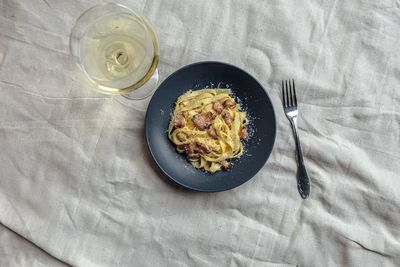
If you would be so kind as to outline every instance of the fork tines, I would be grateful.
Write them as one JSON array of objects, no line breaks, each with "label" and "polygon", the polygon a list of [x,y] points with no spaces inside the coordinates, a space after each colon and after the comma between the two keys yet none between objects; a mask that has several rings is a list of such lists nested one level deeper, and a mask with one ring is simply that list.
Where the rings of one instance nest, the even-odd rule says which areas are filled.
[{"label": "fork tines", "polygon": [[297,101],[295,89],[295,84],[293,79],[291,80],[282,80],[282,96],[284,107],[297,107]]}]

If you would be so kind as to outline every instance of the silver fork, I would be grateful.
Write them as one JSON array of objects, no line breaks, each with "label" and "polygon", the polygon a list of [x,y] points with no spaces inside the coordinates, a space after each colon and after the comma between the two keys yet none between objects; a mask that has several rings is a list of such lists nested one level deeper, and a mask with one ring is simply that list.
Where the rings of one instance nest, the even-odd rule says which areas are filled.
[{"label": "silver fork", "polygon": [[298,190],[302,198],[305,199],[309,196],[310,192],[310,183],[308,175],[306,169],[304,165],[303,157],[299,138],[297,128],[297,118],[298,114],[296,93],[294,80],[289,81],[282,81],[282,100],[285,113],[291,124],[295,140],[296,145],[297,167],[298,165],[297,176],[297,182]]}]

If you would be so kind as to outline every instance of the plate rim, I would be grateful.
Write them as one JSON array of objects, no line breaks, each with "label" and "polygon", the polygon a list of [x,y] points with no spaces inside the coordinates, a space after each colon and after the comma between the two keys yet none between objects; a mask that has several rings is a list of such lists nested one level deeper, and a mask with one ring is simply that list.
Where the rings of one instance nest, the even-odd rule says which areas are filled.
[{"label": "plate rim", "polygon": [[[233,189],[242,185],[252,179],[264,167],[271,155],[274,149],[276,140],[277,126],[277,122],[275,109],[271,99],[268,93],[264,87],[255,77],[245,70],[239,67],[229,63],[218,61],[199,61],[185,65],[174,71],[163,80],[157,87],[149,102],[148,106],[146,110],[145,121],[144,128],[145,126],[145,137],[148,151],[150,152],[152,158],[155,162],[159,169],[169,178],[179,185],[183,187],[194,191],[211,193],[227,191]],[[271,104],[274,120],[274,130],[273,134],[272,139],[273,140],[271,150],[260,168],[252,173],[248,179],[236,185],[222,189],[203,189],[187,185],[179,181],[169,174],[159,162],[152,149],[149,140],[148,128],[149,108],[154,99],[154,96],[162,85],[173,77],[177,73],[187,68],[204,64],[217,64],[229,66],[239,70],[243,72],[253,79],[263,90],[266,96]]]}]

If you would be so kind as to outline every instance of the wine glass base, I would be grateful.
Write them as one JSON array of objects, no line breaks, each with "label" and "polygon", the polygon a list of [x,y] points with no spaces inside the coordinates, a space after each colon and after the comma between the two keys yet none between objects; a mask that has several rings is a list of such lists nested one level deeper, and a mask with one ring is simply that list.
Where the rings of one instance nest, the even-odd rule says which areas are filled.
[{"label": "wine glass base", "polygon": [[159,74],[157,68],[154,73],[150,79],[143,85],[139,88],[131,92],[125,94],[119,95],[114,97],[117,101],[125,105],[141,111],[146,111],[152,95],[156,89],[159,81]]}]

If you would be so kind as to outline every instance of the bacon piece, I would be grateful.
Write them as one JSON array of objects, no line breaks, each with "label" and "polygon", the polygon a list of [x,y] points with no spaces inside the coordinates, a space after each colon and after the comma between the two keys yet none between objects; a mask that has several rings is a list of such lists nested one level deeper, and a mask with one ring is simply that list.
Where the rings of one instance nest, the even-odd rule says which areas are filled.
[{"label": "bacon piece", "polygon": [[194,152],[194,147],[190,142],[189,144],[185,144],[184,146],[185,152],[189,157],[193,156]]},{"label": "bacon piece", "polygon": [[205,114],[206,117],[210,122],[216,118],[216,114],[210,111],[206,113]]},{"label": "bacon piece", "polygon": [[224,107],[221,103],[217,102],[214,102],[213,107],[214,110],[219,114],[221,113],[224,108]]},{"label": "bacon piece", "polygon": [[242,127],[239,132],[239,134],[240,140],[244,140],[247,139],[248,135],[248,132],[246,127]]},{"label": "bacon piece", "polygon": [[215,139],[219,138],[218,137],[214,128],[212,127],[211,127],[207,130],[209,131],[207,131],[211,138]]},{"label": "bacon piece", "polygon": [[221,166],[226,170],[230,168],[231,168],[232,164],[225,160],[224,160],[220,162]]},{"label": "bacon piece", "polygon": [[205,116],[202,114],[196,114],[192,119],[193,123],[195,124],[197,128],[201,130],[205,130],[210,125],[208,125],[206,116]]},{"label": "bacon piece", "polygon": [[185,126],[186,125],[186,121],[185,117],[181,114],[177,114],[175,118],[174,123],[175,128],[181,128]]},{"label": "bacon piece", "polygon": [[206,154],[212,153],[210,152],[212,151],[210,147],[206,145],[207,144],[198,143],[198,147],[201,153]]},{"label": "bacon piece", "polygon": [[236,106],[236,105],[235,101],[231,99],[228,99],[224,101],[223,106],[226,108],[232,108]]},{"label": "bacon piece", "polygon": [[216,116],[216,114],[212,112],[206,112],[208,113],[203,113],[195,115],[192,120],[198,129],[203,130],[204,130],[210,127],[212,120],[214,120]]},{"label": "bacon piece", "polygon": [[232,124],[232,118],[230,114],[227,110],[223,110],[223,113],[222,111],[221,115],[226,124],[229,126]]}]

